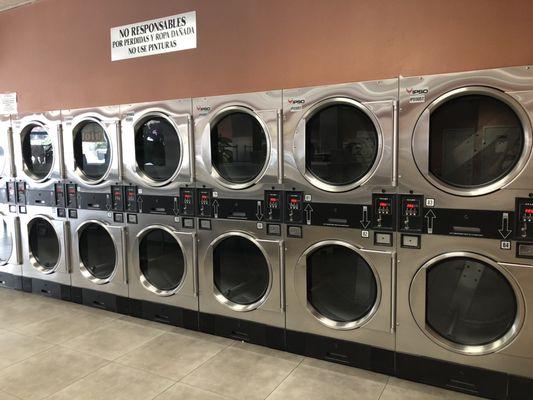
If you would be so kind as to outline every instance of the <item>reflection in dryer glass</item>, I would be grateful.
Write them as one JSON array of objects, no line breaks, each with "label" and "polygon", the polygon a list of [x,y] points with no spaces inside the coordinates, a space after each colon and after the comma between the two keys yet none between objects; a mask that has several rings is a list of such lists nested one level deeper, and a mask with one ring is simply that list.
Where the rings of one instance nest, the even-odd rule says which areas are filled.
[{"label": "reflection in dryer glass", "polygon": [[30,222],[29,229],[29,248],[31,253],[39,265],[42,269],[50,270],[54,268],[58,262],[60,253],[59,240],[55,230],[49,221],[48,221],[43,218],[36,218]]},{"label": "reflection in dryer glass", "polygon": [[462,188],[474,188],[488,185],[503,178],[515,167],[521,156],[524,144],[524,136],[522,124],[514,110],[508,105],[500,100],[484,95],[466,95],[449,100],[440,106],[432,112],[430,119],[429,154],[429,170],[437,178],[447,184]]},{"label": "reflection in dryer glass", "polygon": [[26,130],[22,140],[22,154],[24,162],[29,173],[32,176],[36,179],[43,179],[47,177],[51,170],[53,162],[54,151],[51,137],[44,127],[37,125],[31,125]]},{"label": "reflection in dryer glass", "polygon": [[173,127],[170,122],[163,118],[159,117],[151,117],[146,119],[136,128],[135,137],[135,147],[136,161],[139,168],[142,172],[155,181],[165,181],[171,178],[174,174],[178,167],[181,153],[180,143],[177,131]]},{"label": "reflection in dryer glass", "polygon": [[426,322],[438,334],[449,341],[462,345],[483,345],[491,343],[502,337],[509,331],[515,320],[517,309],[517,303],[513,289],[507,279],[500,272],[490,265],[475,259],[457,257],[444,260],[433,265],[427,270],[426,293]]},{"label": "reflection in dryer glass", "polygon": [[212,164],[222,178],[232,183],[244,183],[249,182],[258,176],[265,164],[267,156],[267,143],[266,134],[258,120],[249,114],[242,112],[234,112],[225,116],[216,123],[211,130],[211,154]]},{"label": "reflection in dryer glass", "polygon": [[11,256],[13,248],[13,241],[6,223],[3,219],[0,225],[0,264],[6,264]]},{"label": "reflection in dryer glass", "polygon": [[176,289],[181,282],[185,271],[185,260],[181,248],[175,238],[163,229],[153,229],[146,234],[141,240],[139,244],[139,254],[140,268],[142,273],[146,279],[151,285],[160,290],[169,291]]},{"label": "reflection in dryer glass", "polygon": [[82,230],[79,236],[79,253],[81,261],[90,274],[99,279],[107,279],[111,277],[115,269],[116,263],[116,251],[113,239],[104,227],[95,223],[88,223]]},{"label": "reflection in dryer glass", "polygon": [[267,262],[262,252],[254,243],[247,239],[239,236],[233,236],[225,239],[216,245],[213,254],[213,271],[214,283],[219,292],[227,299],[234,303],[241,305],[250,305],[256,303],[264,297],[268,289],[269,281],[269,270]]},{"label": "reflection in dryer glass", "polygon": [[371,311],[377,300],[377,284],[373,271],[366,261],[358,254],[345,246],[337,245],[326,245],[310,253],[307,257],[307,297],[308,301],[318,313],[331,320],[344,323],[357,321],[364,317]]},{"label": "reflection in dryer glass", "polygon": [[109,168],[110,160],[110,144],[106,133],[102,126],[95,122],[90,121],[84,123],[76,131],[74,141],[74,153],[76,165],[86,177],[93,180],[97,180],[103,178]]},{"label": "reflection in dryer glass", "polygon": [[306,123],[306,169],[323,182],[334,185],[344,185],[356,182],[365,176],[374,164],[378,150],[378,134],[373,122],[367,114],[354,106],[342,105],[337,104],[323,108],[312,116]]}]

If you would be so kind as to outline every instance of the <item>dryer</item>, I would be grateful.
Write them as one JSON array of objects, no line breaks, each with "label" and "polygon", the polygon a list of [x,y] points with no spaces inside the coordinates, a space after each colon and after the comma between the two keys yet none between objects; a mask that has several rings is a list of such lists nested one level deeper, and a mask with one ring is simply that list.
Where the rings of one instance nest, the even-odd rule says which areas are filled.
[{"label": "dryer", "polygon": [[134,104],[121,106],[124,158],[124,179],[127,202],[126,211],[173,216],[183,215],[194,217],[194,156],[191,105],[190,99]]},{"label": "dryer", "polygon": [[70,252],[69,221],[65,218],[57,216],[54,208],[45,206],[27,206],[28,213],[20,215],[23,262],[22,274],[23,278],[23,290],[65,300],[71,300],[70,291],[71,280],[70,273]]},{"label": "dryer", "polygon": [[195,228],[184,228],[181,219],[177,217],[162,215],[138,214],[128,214],[128,256],[129,295],[131,315],[150,320],[187,328],[188,329],[198,330],[198,290],[196,252],[197,242]]},{"label": "dryer", "polygon": [[127,256],[127,229],[122,212],[101,211],[82,209],[68,211],[71,229],[72,288],[72,294],[73,300],[88,306],[125,314],[129,314]]},{"label": "dryer", "polygon": [[283,269],[284,244],[280,224],[266,224],[254,221],[242,221],[211,219],[199,219],[198,247],[200,330],[209,333],[280,349],[285,349],[284,326],[285,328]]},{"label": "dryer", "polygon": [[449,236],[423,235],[421,250],[398,248],[398,284],[397,375],[402,378],[414,380],[471,394],[495,399],[526,398],[533,383],[533,317],[529,311],[533,303],[533,268],[529,260],[517,257],[515,252],[500,248],[500,241],[496,239],[468,238]]},{"label": "dryer", "polygon": [[17,213],[10,212],[8,203],[2,203],[0,206],[0,286],[15,289],[22,289],[22,257],[21,240],[20,219]]},{"label": "dryer", "polygon": [[196,158],[196,178],[198,190],[199,217],[263,221],[276,221],[266,211],[265,199],[268,191],[277,192],[276,197],[281,195],[283,175],[282,144],[282,128],[281,91],[271,91],[193,99]]},{"label": "dryer", "polygon": [[289,226],[289,235],[286,240],[285,266],[287,350],[295,353],[388,374],[394,374],[396,255],[394,247],[375,245],[371,237],[361,238],[361,229],[326,228],[314,226]]},{"label": "dryer", "polygon": [[[397,113],[398,79],[385,80],[364,82],[283,90],[284,138],[284,177],[287,190],[288,213],[285,218],[287,223],[303,223],[310,225],[366,229],[372,228],[388,231],[392,230],[393,226],[386,226],[383,218],[392,217],[392,205],[397,180],[396,171]],[[305,210],[294,209],[300,204]]]}]

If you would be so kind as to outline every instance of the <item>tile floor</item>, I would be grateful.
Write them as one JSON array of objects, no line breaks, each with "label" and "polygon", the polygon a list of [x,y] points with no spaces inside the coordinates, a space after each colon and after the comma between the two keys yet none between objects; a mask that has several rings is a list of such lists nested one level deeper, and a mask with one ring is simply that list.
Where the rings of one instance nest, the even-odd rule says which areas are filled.
[{"label": "tile floor", "polygon": [[404,400],[475,399],[471,397],[370,372],[324,362],[274,350],[111,313],[8,289],[0,289],[0,400],[32,399],[77,400],[149,400],[221,400],[225,399],[312,400],[358,399],[363,400]]}]

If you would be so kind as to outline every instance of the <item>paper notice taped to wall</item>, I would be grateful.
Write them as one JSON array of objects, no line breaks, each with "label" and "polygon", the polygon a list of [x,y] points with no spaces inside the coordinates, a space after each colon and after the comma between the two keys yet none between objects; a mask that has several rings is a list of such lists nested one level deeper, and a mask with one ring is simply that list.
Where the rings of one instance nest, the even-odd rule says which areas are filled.
[{"label": "paper notice taped to wall", "polygon": [[196,48],[197,44],[196,13],[195,11],[185,13],[172,16],[111,28],[111,59],[114,61],[159,54]]},{"label": "paper notice taped to wall", "polygon": [[14,92],[10,93],[0,93],[0,115],[10,115],[17,114],[17,94]]}]

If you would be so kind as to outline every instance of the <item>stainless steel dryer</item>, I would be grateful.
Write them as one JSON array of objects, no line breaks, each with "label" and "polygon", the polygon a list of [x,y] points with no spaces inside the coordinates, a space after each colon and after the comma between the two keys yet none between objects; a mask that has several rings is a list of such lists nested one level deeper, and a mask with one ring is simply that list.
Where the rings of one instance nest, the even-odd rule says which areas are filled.
[{"label": "stainless steel dryer", "polygon": [[129,255],[128,264],[130,308],[131,315],[155,321],[197,330],[198,326],[198,302],[196,250],[197,243],[195,228],[183,228],[181,219],[173,216],[142,214],[128,214],[128,234],[129,238],[128,251]]},{"label": "stainless steel dryer", "polygon": [[15,169],[16,176],[25,182],[28,189],[39,190],[43,189],[52,190],[55,182],[63,178],[63,154],[60,113],[58,110],[41,114],[21,115],[13,117],[12,122]]},{"label": "stainless steel dryer", "polygon": [[65,164],[67,172],[67,179],[78,186],[78,191],[85,192],[106,190],[120,182],[122,178],[122,155],[120,125],[120,114],[118,106],[101,107],[85,109],[61,110],[61,116],[63,121],[65,158]]},{"label": "stainless steel dryer", "polygon": [[65,300],[70,300],[70,287],[71,283],[70,270],[70,250],[69,223],[67,219],[56,216],[54,208],[43,206],[27,206],[27,214],[20,214],[23,262],[23,290]]},{"label": "stainless steel dryer", "polygon": [[[371,227],[387,230],[393,229],[382,220],[392,216],[393,209],[392,205],[396,184],[396,135],[398,79],[385,80],[283,90],[284,136],[284,174],[287,191],[288,212],[286,222],[328,226],[366,229]],[[303,212],[295,207],[300,205],[304,208]]]},{"label": "stainless steel dryer", "polygon": [[0,206],[0,286],[15,289],[22,289],[22,255],[21,242],[20,219],[17,213],[9,212],[10,205],[3,202]]},{"label": "stainless steel dryer", "polygon": [[280,349],[284,349],[284,328],[285,324],[283,272],[283,242],[280,224],[266,224],[254,221],[242,221],[210,219],[199,219],[198,242],[198,258],[200,299],[200,330],[209,333]]},{"label": "stainless steel dryer", "polygon": [[402,248],[398,249],[398,286],[397,373],[399,377],[418,381],[484,397],[499,399],[528,397],[533,380],[533,317],[529,311],[533,304],[533,268],[529,260],[517,257],[515,252],[500,248],[500,241],[496,239],[468,238],[449,236],[423,235],[421,250]]},{"label": "stainless steel dryer", "polygon": [[283,169],[282,150],[282,138],[281,91],[273,91],[193,99],[193,111],[195,131],[196,165],[196,174],[199,202],[198,216],[207,217],[250,220],[271,220],[266,210],[265,191],[270,190],[278,191],[282,189]]},{"label": "stainless steel dryer", "polygon": [[128,290],[127,255],[127,230],[122,212],[114,212],[79,209],[69,211],[71,232],[72,286],[72,296],[74,300],[89,306],[125,314],[129,314]]},{"label": "stainless steel dryer", "polygon": [[286,240],[285,270],[287,349],[292,352],[389,374],[394,374],[395,324],[395,248],[375,245],[371,237],[361,239],[361,229],[326,228],[313,226],[290,226],[289,235]]}]

